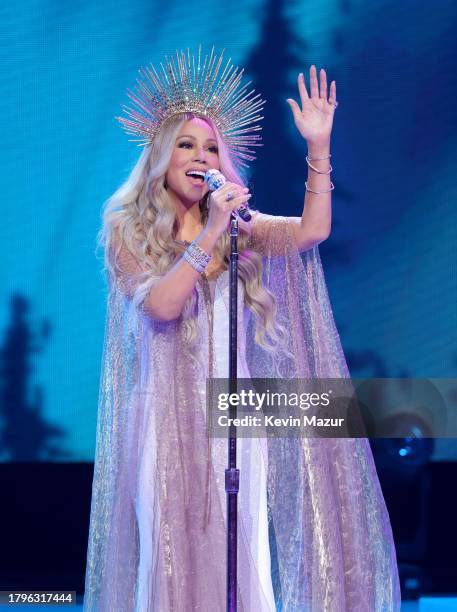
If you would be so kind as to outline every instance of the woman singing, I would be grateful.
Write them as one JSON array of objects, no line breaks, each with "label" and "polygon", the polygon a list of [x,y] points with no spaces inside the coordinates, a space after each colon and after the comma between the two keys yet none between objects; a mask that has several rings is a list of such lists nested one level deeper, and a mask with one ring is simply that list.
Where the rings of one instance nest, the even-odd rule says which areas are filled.
[{"label": "woman singing", "polygon": [[[227,463],[227,439],[207,435],[207,378],[227,378],[228,374],[230,217],[251,198],[240,167],[253,158],[251,146],[259,146],[256,121],[263,101],[239,86],[242,74],[228,64],[220,74],[222,55],[202,58],[200,48],[197,57],[181,52],[165,63],[160,74],[152,67],[143,71],[126,118],[119,118],[128,132],[141,137],[144,148],[128,179],[106,203],[100,240],[105,252],[109,291],[100,391],[84,610],[114,612],[224,612],[226,603],[226,498],[224,473]],[[390,524],[367,438],[239,438],[237,463],[240,473],[238,501],[238,611],[243,612],[387,612],[400,610],[400,594],[395,553]],[[253,212],[251,221],[239,220],[238,337],[238,378],[350,378],[330,306],[317,245],[329,236],[331,223],[330,139],[336,103],[336,84],[311,65],[308,92],[303,75],[297,79],[301,106],[288,99],[295,125],[308,146],[308,174],[302,215],[292,218]],[[211,193],[203,176],[211,168],[227,177],[224,185]]]}]

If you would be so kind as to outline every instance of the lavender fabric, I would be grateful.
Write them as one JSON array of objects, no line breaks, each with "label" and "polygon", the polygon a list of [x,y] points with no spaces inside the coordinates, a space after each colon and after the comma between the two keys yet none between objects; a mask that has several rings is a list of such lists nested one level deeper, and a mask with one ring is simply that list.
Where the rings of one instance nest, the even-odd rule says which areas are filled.
[{"label": "lavender fabric", "polygon": [[[157,279],[151,272],[146,275],[132,257],[125,257],[121,272],[109,275],[109,293],[98,410],[96,449],[87,562],[84,611],[145,612],[224,611],[226,595],[226,513],[223,471],[227,461],[226,440],[207,437],[205,420],[207,376],[227,376],[226,352],[228,293],[228,274],[224,273],[214,281],[201,280],[197,283],[199,336],[196,352],[189,351],[181,319],[166,323],[153,320],[143,305],[144,297]],[[241,478],[239,498],[238,605],[239,612],[395,612],[400,610],[400,592],[394,542],[368,439],[262,438],[238,440],[238,453]],[[333,318],[317,246],[299,255],[294,243],[290,218],[254,213],[250,247],[264,256],[264,283],[276,297],[278,320],[290,330],[290,357],[280,363],[282,377],[350,377]],[[274,363],[265,350],[255,343],[253,319],[244,303],[243,285],[239,280],[239,376],[275,377]],[[275,542],[274,569],[268,543],[268,526]]]}]

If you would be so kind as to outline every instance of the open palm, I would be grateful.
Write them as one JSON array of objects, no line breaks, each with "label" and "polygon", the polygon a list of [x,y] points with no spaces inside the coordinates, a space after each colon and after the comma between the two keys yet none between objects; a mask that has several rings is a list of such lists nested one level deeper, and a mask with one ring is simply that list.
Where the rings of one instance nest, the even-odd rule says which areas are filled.
[{"label": "open palm", "polygon": [[292,110],[295,124],[301,135],[309,142],[325,142],[329,140],[332,128],[335,109],[337,105],[336,96],[336,82],[332,81],[330,85],[330,90],[329,95],[327,89],[327,77],[324,69],[320,69],[320,88],[318,81],[316,68],[313,64],[310,68],[310,95],[308,95],[303,73],[298,76],[298,86],[302,109],[294,99],[288,99],[287,101]]}]

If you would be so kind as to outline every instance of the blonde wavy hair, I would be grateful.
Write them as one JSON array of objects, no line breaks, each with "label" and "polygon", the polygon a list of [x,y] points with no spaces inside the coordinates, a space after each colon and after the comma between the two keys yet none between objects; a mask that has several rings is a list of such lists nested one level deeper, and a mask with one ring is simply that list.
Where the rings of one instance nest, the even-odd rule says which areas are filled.
[{"label": "blonde wavy hair", "polygon": [[[245,181],[236,171],[218,129],[209,118],[193,113],[182,113],[172,117],[165,122],[151,145],[146,146],[128,178],[105,203],[102,216],[102,227],[98,235],[97,245],[105,250],[105,267],[114,275],[116,267],[119,271],[118,256],[123,243],[151,274],[164,275],[182,253],[182,247],[174,242],[178,229],[178,221],[174,205],[167,192],[165,178],[179,132],[185,121],[198,117],[207,122],[214,131],[217,139],[220,169],[227,180],[245,186]],[[284,329],[276,320],[276,306],[274,296],[262,284],[262,256],[248,247],[249,235],[241,230],[238,239],[239,263],[239,275],[244,285],[246,304],[255,317],[255,341],[271,354],[275,354],[284,339]],[[191,345],[198,335],[197,314],[197,291],[195,287],[186,302],[181,316],[185,337]],[[213,254],[221,261],[224,271],[229,267],[230,237],[228,232],[224,232],[217,241]],[[199,203],[203,225],[207,223],[209,191]],[[117,245],[113,239],[116,228],[123,242]],[[112,263],[110,254],[113,250],[115,255]]]}]

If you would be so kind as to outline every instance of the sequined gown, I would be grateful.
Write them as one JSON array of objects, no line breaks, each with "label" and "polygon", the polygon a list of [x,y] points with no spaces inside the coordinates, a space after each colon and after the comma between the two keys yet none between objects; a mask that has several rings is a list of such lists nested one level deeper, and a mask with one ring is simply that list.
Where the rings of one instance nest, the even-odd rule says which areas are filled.
[{"label": "sequined gown", "polygon": [[[142,309],[142,300],[157,279],[148,272],[146,283],[136,283],[138,264],[127,256],[120,272],[111,275],[100,389],[84,605],[85,612],[224,612],[226,601],[226,497],[223,474],[227,464],[227,441],[206,436],[206,377],[227,375],[228,354],[228,272],[209,282],[198,282],[198,361],[191,360],[186,349],[185,329],[181,321],[157,322]],[[238,440],[237,465],[240,469],[238,552],[238,612],[274,612],[276,606],[282,612],[399,612],[401,601],[395,549],[389,520],[369,443],[367,439],[259,438]],[[350,377],[332,313],[317,247],[299,255],[291,229],[292,219],[255,213],[250,247],[264,256],[263,283],[274,296],[278,318],[289,332],[291,358],[286,364],[285,378],[312,378]],[[238,312],[239,324],[238,375],[270,378],[275,376],[262,348],[255,343],[253,325],[249,325],[240,281]],[[270,555],[267,524],[274,535],[275,555]],[[274,556],[274,572],[269,568]]]},{"label": "sequined gown", "polygon": [[[257,612],[276,612],[271,576],[268,532],[266,476],[268,467],[266,438],[239,438],[237,442],[237,466],[240,470],[240,489],[238,497],[238,554],[240,602],[243,610]],[[148,475],[154,463],[153,445],[146,447],[142,458],[136,511],[139,529],[140,547],[142,551],[140,569],[138,575],[136,612],[160,609],[150,605],[156,598],[153,588],[155,581],[153,577],[157,567],[158,532],[160,521],[158,509],[155,505]],[[228,377],[229,297],[229,272],[225,271],[213,280],[200,282],[201,296],[208,301],[212,315],[209,322],[213,337],[209,339],[210,354],[214,351],[216,369],[214,377]],[[219,438],[211,438],[211,455],[217,482],[220,506],[226,520],[226,494],[224,484],[224,472],[227,465],[227,440]],[[245,355],[246,329],[250,314],[249,308],[243,306],[244,300],[243,282],[238,282],[238,378],[250,378]],[[160,610],[168,610],[171,603],[162,601]],[[207,321],[199,321],[203,328]],[[225,555],[225,548],[220,556]],[[154,439],[151,431],[150,439]]]}]

